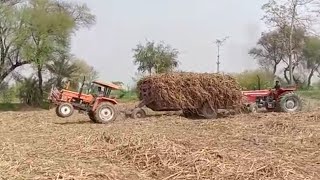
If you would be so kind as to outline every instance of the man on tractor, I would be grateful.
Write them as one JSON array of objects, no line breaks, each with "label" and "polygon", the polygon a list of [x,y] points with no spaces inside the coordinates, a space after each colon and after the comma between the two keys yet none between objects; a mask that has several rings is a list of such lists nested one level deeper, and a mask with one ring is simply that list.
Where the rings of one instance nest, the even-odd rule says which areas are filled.
[{"label": "man on tractor", "polygon": [[279,90],[280,88],[280,83],[278,79],[275,83],[276,83],[274,87],[274,89]]},{"label": "man on tractor", "polygon": [[98,88],[98,97],[103,97],[104,95],[104,94],[101,87],[99,85]]}]

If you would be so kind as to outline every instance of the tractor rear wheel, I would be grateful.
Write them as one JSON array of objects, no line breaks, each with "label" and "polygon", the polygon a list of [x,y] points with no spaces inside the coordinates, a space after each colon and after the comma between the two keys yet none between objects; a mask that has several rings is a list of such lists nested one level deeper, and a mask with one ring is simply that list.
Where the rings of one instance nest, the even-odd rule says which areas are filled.
[{"label": "tractor rear wheel", "polygon": [[277,105],[278,107],[278,111],[283,112],[287,112],[287,113],[291,112],[295,112],[303,110],[302,109],[302,101],[300,97],[296,94],[292,92],[288,93],[287,93],[279,97],[279,101]]},{"label": "tractor rear wheel", "polygon": [[88,115],[91,121],[96,122],[94,114],[94,112],[90,110],[88,113]]},{"label": "tractor rear wheel", "polygon": [[57,116],[61,117],[62,118],[66,118],[71,116],[74,112],[74,107],[69,103],[63,103],[59,105],[58,105],[56,109],[56,112]]},{"label": "tractor rear wheel", "polygon": [[116,119],[117,115],[118,114],[116,109],[113,104],[112,104],[108,102],[104,102],[99,104],[94,113],[94,118],[96,123],[106,124],[107,123],[114,121]]},{"label": "tractor rear wheel", "polygon": [[205,102],[201,108],[201,112],[204,118],[209,119],[216,119],[217,117],[217,112],[214,108],[213,109],[207,101],[206,104]]}]

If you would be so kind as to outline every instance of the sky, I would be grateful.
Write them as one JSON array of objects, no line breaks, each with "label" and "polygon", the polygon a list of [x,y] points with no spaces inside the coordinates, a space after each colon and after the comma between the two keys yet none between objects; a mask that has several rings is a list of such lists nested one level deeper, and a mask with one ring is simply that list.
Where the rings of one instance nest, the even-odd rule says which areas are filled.
[{"label": "sky", "polygon": [[248,50],[254,46],[259,38],[261,33],[264,29],[264,25],[260,18],[264,15],[261,6],[268,0],[72,0],[77,2],[86,3],[92,13],[96,15],[96,24],[89,29],[83,29],[77,32],[72,41],[72,53],[77,57],[85,60],[97,70],[100,74],[100,79],[106,81],[121,81],[128,85],[132,85],[134,83],[132,79],[137,71],[137,67],[133,63],[133,54],[132,50],[137,44],[146,42],[145,40],[163,41],[180,51],[179,58],[180,63],[179,70],[198,72],[216,72],[217,48],[215,40],[230,36],[221,48],[220,53],[220,61],[221,59],[220,71],[229,72],[240,72],[247,69],[253,69],[257,67],[256,61],[248,55]]}]

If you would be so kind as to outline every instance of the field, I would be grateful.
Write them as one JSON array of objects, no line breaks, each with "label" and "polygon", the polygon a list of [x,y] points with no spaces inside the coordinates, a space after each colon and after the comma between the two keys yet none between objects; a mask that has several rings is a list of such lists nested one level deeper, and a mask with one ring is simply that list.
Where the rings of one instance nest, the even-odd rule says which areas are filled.
[{"label": "field", "polygon": [[[150,117],[139,120],[127,119],[122,115],[112,124],[104,125],[91,123],[86,116],[76,113],[73,117],[66,119],[60,119],[56,117],[54,111],[27,109],[23,111],[12,111],[0,112],[0,179],[129,179],[227,179],[291,179],[320,179],[320,112],[313,108],[309,111],[297,114],[277,114],[273,113],[245,114],[221,118],[217,120],[190,120],[177,115]],[[122,109],[129,108],[133,105],[128,103],[120,105]]]}]

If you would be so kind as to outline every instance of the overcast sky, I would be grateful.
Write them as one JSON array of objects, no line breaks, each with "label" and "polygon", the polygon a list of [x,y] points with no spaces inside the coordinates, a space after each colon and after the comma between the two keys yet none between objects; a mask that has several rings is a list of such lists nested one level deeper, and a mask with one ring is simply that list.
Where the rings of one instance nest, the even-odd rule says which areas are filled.
[{"label": "overcast sky", "polygon": [[248,49],[254,46],[264,28],[263,24],[260,20],[263,14],[261,7],[267,0],[78,0],[76,1],[86,3],[96,16],[97,22],[95,26],[88,30],[82,30],[77,33],[72,42],[72,52],[78,57],[84,59],[98,70],[100,74],[100,79],[107,81],[122,81],[128,84],[132,84],[132,78],[136,72],[136,68],[133,64],[133,57],[132,49],[140,42],[144,43],[145,39],[159,41],[164,41],[180,51],[179,61],[181,62],[179,69],[187,71],[202,72],[216,72],[217,49],[215,44],[215,40],[229,35],[230,37],[222,48],[221,53],[221,63],[220,70],[227,72],[238,72],[247,69],[252,69],[257,66],[255,62],[248,54]]}]

